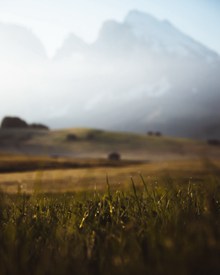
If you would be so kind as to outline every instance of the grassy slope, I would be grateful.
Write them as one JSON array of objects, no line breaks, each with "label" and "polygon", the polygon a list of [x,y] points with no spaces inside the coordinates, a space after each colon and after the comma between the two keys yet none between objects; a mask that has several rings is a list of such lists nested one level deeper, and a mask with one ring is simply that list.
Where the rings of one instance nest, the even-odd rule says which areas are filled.
[{"label": "grassy slope", "polygon": [[[187,155],[220,155],[220,151],[205,144],[205,142],[186,139],[166,137],[150,137],[146,135],[124,133],[110,132],[100,130],[88,129],[64,129],[66,130],[48,131],[36,131],[26,130],[22,131],[8,130],[0,130],[0,140],[1,150],[10,150],[11,152],[47,155],[58,155],[80,157],[106,158],[109,152],[116,151],[120,152],[123,158],[136,159],[152,159],[164,156],[167,158],[170,156],[182,157]],[[77,136],[77,141],[67,141],[66,136],[71,133]]]}]

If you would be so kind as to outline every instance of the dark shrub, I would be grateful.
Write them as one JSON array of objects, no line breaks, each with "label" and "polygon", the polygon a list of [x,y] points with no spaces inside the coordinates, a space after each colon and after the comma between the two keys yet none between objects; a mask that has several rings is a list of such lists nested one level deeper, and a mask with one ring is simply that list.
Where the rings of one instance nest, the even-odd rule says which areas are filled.
[{"label": "dark shrub", "polygon": [[95,137],[94,133],[88,133],[86,137],[88,140],[94,140],[95,138]]},{"label": "dark shrub", "polygon": [[207,142],[209,145],[218,146],[220,145],[220,140],[216,139],[211,139],[207,140]]},{"label": "dark shrub", "polygon": [[158,131],[154,132],[153,131],[149,131],[147,132],[148,136],[155,136],[159,137],[162,136],[162,133]]},{"label": "dark shrub", "polygon": [[66,140],[69,141],[76,141],[78,139],[76,135],[74,134],[69,134],[66,136]]},{"label": "dark shrub", "polygon": [[155,136],[160,137],[162,136],[161,132],[155,132]]},{"label": "dark shrub", "polygon": [[58,159],[59,157],[59,155],[57,154],[51,154],[50,156],[51,158]]},{"label": "dark shrub", "polygon": [[116,152],[113,152],[109,154],[108,157],[109,160],[118,161],[122,158],[121,157],[120,154]]}]

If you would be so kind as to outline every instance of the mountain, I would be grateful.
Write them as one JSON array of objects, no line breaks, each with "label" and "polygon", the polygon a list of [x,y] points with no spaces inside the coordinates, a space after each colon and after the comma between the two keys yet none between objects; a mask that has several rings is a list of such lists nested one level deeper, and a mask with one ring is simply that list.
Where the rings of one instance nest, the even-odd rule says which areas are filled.
[{"label": "mountain", "polygon": [[104,23],[95,42],[87,45],[82,39],[72,34],[67,37],[53,59],[48,59],[41,41],[28,29],[20,26],[5,24],[0,24],[0,90],[5,93],[1,98],[0,116],[8,115],[26,117],[34,121],[43,121],[52,128],[73,127],[86,127],[139,132],[159,131],[166,135],[170,135],[203,138],[220,138],[220,110],[219,106],[220,98],[220,59],[218,54],[180,31],[168,21],[158,19],[148,14],[137,11],[131,11],[122,22],[111,20]]},{"label": "mountain", "polygon": [[201,44],[197,42],[174,27],[170,22],[166,20],[160,21],[148,14],[137,12],[139,11],[131,11],[127,16],[123,24],[128,26],[133,34],[134,34],[136,39],[138,39],[140,43],[143,43],[146,48],[151,51],[158,54],[163,54],[165,53],[173,55],[171,56],[190,57],[205,58],[208,62],[217,59],[218,55]]},{"label": "mountain", "polygon": [[123,22],[119,22],[112,20],[104,22],[99,34],[97,41],[92,46],[88,45],[81,39],[73,34],[70,34],[68,38],[64,42],[61,48],[57,52],[56,56],[63,52],[62,57],[68,57],[75,53],[82,53],[90,47],[94,51],[98,51],[102,54],[108,52],[115,56],[118,53],[122,54],[129,51],[143,51],[148,52],[148,54],[162,55],[166,54],[172,56],[186,58],[194,58],[203,59],[209,62],[219,60],[218,54],[196,41],[173,26],[169,21],[165,20],[161,21],[149,14],[133,10],[127,15]]},{"label": "mountain", "polygon": [[62,59],[71,58],[72,55],[79,55],[83,53],[88,49],[88,45],[80,38],[77,36],[73,34],[70,34],[64,41],[62,46],[57,51],[54,58],[55,59],[61,60]]},{"label": "mountain", "polygon": [[30,62],[34,60],[41,59],[46,59],[46,52],[41,42],[35,35],[33,32],[25,27],[12,24],[0,23],[0,55],[1,61],[10,62],[25,62]]},{"label": "mountain", "polygon": [[[66,53],[65,58],[79,52],[87,59],[83,64],[87,68],[93,68],[85,74],[85,78],[77,82],[80,95],[73,91],[68,93],[68,98],[75,99],[76,104],[72,104],[66,112],[65,123],[119,130],[143,132],[150,130],[158,130],[167,134],[205,138],[210,136],[215,137],[220,135],[219,123],[220,111],[218,104],[220,97],[219,91],[220,87],[220,60],[219,55],[180,31],[166,20],[159,20],[150,15],[137,11],[131,11],[122,23],[111,20],[104,23],[101,29],[97,40],[91,46],[73,42],[73,48],[67,39],[64,44],[62,51]],[[60,122],[64,119],[60,118]]]}]

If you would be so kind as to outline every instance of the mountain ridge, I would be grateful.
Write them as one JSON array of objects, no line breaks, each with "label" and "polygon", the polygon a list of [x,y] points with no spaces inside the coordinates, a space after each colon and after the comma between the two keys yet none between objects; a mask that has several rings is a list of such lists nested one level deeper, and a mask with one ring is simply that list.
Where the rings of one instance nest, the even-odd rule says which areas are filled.
[{"label": "mountain ridge", "polygon": [[[94,43],[92,43],[93,48],[96,47],[100,50],[107,46],[98,45],[107,37],[108,39],[108,44],[115,49],[121,45],[116,41],[120,39],[123,43],[122,38],[131,38],[130,41],[125,41],[123,48],[124,51],[127,47],[130,48],[132,44],[136,44],[139,42],[134,39],[145,41],[145,47],[150,43],[156,43],[151,46],[152,52],[159,53],[162,47],[166,46],[169,54],[178,54],[185,58],[190,53],[189,50],[191,51],[191,57],[196,54],[201,58],[207,55],[206,57],[208,62],[212,62],[215,58],[216,59],[220,60],[218,53],[210,49],[206,46],[196,40],[192,38],[175,27],[172,23],[167,20],[159,20],[155,17],[151,15],[137,10],[133,10],[128,13],[123,22],[119,22],[115,20],[107,20],[103,23],[98,35],[98,37]],[[144,37],[144,33],[147,29],[147,36]],[[182,41],[185,42],[183,46],[179,45]],[[176,43],[176,50],[173,44]],[[111,41],[111,37],[113,37],[114,41]],[[119,39],[115,41],[115,37]],[[88,47],[92,45],[87,44]],[[162,28],[163,32],[160,32]],[[155,36],[157,41],[155,42]]]}]

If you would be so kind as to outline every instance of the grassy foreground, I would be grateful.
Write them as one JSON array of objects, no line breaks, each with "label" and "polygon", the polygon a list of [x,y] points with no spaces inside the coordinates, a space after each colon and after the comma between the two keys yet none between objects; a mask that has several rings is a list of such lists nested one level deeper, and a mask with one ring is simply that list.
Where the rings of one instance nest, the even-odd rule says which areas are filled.
[{"label": "grassy foreground", "polygon": [[32,195],[22,194],[19,189],[17,194],[0,193],[0,275],[11,274],[89,274],[93,275],[120,274],[220,274],[220,182],[218,177],[211,177],[204,182],[196,182],[190,181],[186,184],[179,184],[168,177],[159,178],[158,182],[150,183],[141,178],[142,186],[136,186],[131,178],[130,190],[125,191],[111,190],[111,183],[107,182],[105,192],[97,191],[57,194],[43,194],[36,190]]}]

